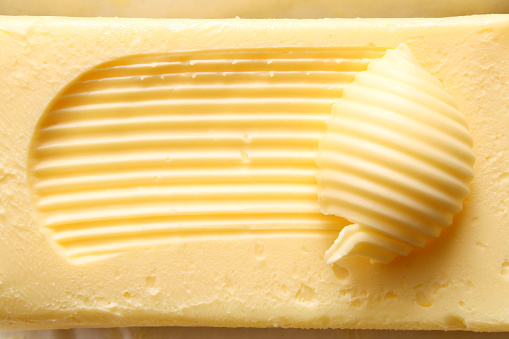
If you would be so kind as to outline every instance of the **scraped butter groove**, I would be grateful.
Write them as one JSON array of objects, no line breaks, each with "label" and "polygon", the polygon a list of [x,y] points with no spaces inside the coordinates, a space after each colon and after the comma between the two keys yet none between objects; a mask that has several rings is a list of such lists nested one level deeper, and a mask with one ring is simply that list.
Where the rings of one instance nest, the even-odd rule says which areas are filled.
[{"label": "scraped butter groove", "polygon": [[425,71],[406,46],[402,44],[396,49],[387,51],[384,57],[371,63],[366,71],[358,74],[354,83],[345,88],[343,98],[335,105],[333,114],[328,122],[328,131],[320,141],[320,150],[317,162],[321,168],[318,179],[320,207],[324,214],[341,216],[355,223],[342,229],[338,238],[325,255],[326,263],[333,263],[343,258],[359,255],[370,258],[372,262],[390,263],[396,255],[405,256],[415,247],[423,247],[429,239],[439,236],[442,228],[451,224],[453,215],[461,210],[463,201],[469,193],[469,183],[473,177],[473,164],[475,159],[472,149],[473,139],[467,128],[467,120],[457,109],[456,101],[443,90],[441,82]]},{"label": "scraped butter groove", "polygon": [[439,81],[424,71],[404,45],[394,50],[377,47],[303,48],[269,48],[196,51],[168,54],[127,56],[99,65],[79,76],[56,97],[41,118],[32,138],[28,168],[33,205],[42,230],[66,258],[76,263],[99,259],[141,247],[163,246],[175,241],[220,237],[239,237],[260,234],[280,236],[297,232],[318,233],[343,231],[325,257],[328,264],[352,255],[366,256],[377,262],[389,262],[397,255],[407,255],[413,247],[422,247],[428,239],[439,235],[441,228],[451,223],[453,214],[460,210],[472,176],[472,141],[463,116],[456,110],[454,100],[442,90]]},{"label": "scraped butter groove", "polygon": [[176,240],[216,237],[249,236],[253,234],[282,235],[298,232],[320,233],[335,232],[348,223],[343,219],[322,214],[318,205],[315,161],[319,140],[326,130],[326,121],[344,87],[353,81],[356,73],[366,70],[370,61],[382,57],[387,49],[376,47],[340,47],[336,48],[268,48],[198,51],[182,53],[128,56],[99,65],[79,76],[56,97],[39,120],[31,142],[28,171],[33,206],[41,228],[48,238],[65,257],[75,263],[99,259],[135,248],[164,245]]}]

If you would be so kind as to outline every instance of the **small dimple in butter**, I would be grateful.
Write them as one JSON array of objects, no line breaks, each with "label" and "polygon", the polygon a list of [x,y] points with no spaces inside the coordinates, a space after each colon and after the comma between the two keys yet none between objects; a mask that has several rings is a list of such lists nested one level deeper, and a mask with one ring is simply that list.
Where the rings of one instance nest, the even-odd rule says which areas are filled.
[{"label": "small dimple in butter", "polygon": [[397,48],[389,51],[380,59],[372,61],[366,71],[357,74],[355,81],[344,90],[343,98],[335,105],[333,114],[328,121],[328,132],[321,138],[317,163],[321,169],[318,175],[320,210],[327,215],[336,215],[350,220],[353,224],[342,229],[337,239],[325,255],[326,263],[331,264],[343,258],[358,256],[370,258],[372,262],[389,263],[397,256],[407,256],[415,247],[423,247],[429,239],[438,237],[442,229],[452,223],[453,216],[461,210],[463,201],[469,193],[469,184],[473,176],[474,155],[472,150],[473,140],[468,130],[466,118],[458,111],[455,100],[443,90],[441,82],[425,71],[406,45],[402,44]]}]

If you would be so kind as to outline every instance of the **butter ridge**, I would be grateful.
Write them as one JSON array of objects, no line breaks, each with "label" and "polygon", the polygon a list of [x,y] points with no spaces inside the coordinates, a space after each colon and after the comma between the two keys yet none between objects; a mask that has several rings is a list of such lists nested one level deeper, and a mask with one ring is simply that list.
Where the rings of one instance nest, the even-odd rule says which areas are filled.
[{"label": "butter ridge", "polygon": [[334,112],[328,121],[328,130],[321,139],[317,162],[321,170],[318,175],[320,208],[324,214],[340,216],[349,220],[353,223],[340,231],[340,235],[325,255],[325,262],[331,264],[346,257],[359,256],[370,258],[371,262],[389,263],[397,256],[407,256],[414,247],[423,247],[429,239],[439,236],[442,228],[451,224],[453,216],[461,210],[463,201],[470,192],[469,183],[473,177],[474,154],[472,150],[473,140],[467,128],[467,121],[458,110],[453,98],[443,91],[441,82],[425,71],[406,45],[402,44],[395,49],[387,51],[384,57],[371,62],[367,70],[356,75],[355,81],[344,89],[342,98],[334,107]]},{"label": "butter ridge", "polygon": [[42,230],[59,251],[73,263],[94,261],[138,247],[149,247],[202,236],[235,237],[252,234],[306,232],[310,233],[331,232],[344,224],[343,219],[321,215],[317,201],[316,167],[315,160],[319,139],[326,129],[326,120],[333,104],[358,72],[366,69],[370,61],[383,55],[386,49],[381,47],[342,47],[225,49],[128,56],[105,62],[80,75],[55,98],[41,118],[32,138],[28,170],[33,205]]}]

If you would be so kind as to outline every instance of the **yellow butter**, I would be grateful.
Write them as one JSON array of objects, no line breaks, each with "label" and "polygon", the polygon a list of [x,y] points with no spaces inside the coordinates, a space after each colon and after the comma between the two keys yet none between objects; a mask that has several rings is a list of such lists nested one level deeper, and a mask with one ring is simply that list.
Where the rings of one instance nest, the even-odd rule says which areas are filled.
[{"label": "yellow butter", "polygon": [[469,184],[473,176],[473,165],[475,158],[472,149],[473,139],[468,130],[466,118],[458,111],[456,101],[442,89],[441,82],[425,71],[406,46],[402,44],[393,50],[389,50],[381,59],[372,61],[367,70],[358,74],[355,82],[345,88],[342,98],[335,106],[333,115],[329,119],[327,132],[320,140],[320,151],[316,160],[321,169],[318,177],[319,189],[318,194],[322,213],[346,218],[356,224],[344,227],[335,243],[325,254],[326,262],[331,264],[343,258],[356,255],[368,257],[375,262],[390,262],[398,255],[408,255],[414,247],[424,247],[428,240],[439,236],[442,228],[451,224],[454,215],[462,209],[463,200],[470,193]]},{"label": "yellow butter", "polygon": [[176,236],[193,239],[205,235],[239,237],[244,232],[262,232],[277,235],[283,232],[318,233],[335,231],[343,225],[343,220],[322,215],[318,208],[315,158],[319,139],[325,132],[332,105],[341,95],[343,87],[352,82],[355,73],[366,69],[369,62],[385,54],[384,47],[269,48],[207,51],[131,56],[102,64],[83,74],[58,95],[41,117],[32,139],[27,168],[35,210],[44,233],[73,262],[83,262],[117,254],[133,248],[174,242]]},{"label": "yellow butter", "polygon": [[[113,19],[0,18],[1,59],[0,74],[0,152],[2,156],[0,200],[0,327],[8,329],[155,325],[352,328],[509,330],[506,308],[509,292],[507,238],[508,167],[507,67],[503,61],[509,58],[509,18],[503,15],[440,19],[360,20],[224,20],[220,21]],[[323,255],[349,221],[319,213],[316,157],[320,135],[326,131],[326,121],[344,87],[375,58],[404,42],[427,71],[442,82],[444,91],[454,98],[467,121],[474,140],[474,177],[463,209],[440,237],[389,264],[371,264],[366,258],[353,258],[340,267],[323,264]],[[331,49],[342,52],[332,56],[303,58],[293,80],[280,76],[278,67],[293,67],[284,51],[322,51]],[[349,64],[343,52],[358,47],[380,51]],[[180,65],[173,80],[161,72],[158,57]],[[225,51],[244,52],[255,50],[262,52],[245,64],[242,57],[225,58]],[[124,76],[126,71],[139,71],[138,80],[105,79]],[[224,101],[244,112],[212,110]],[[158,104],[165,110],[148,112],[139,100]],[[221,51],[203,63],[195,54]],[[324,75],[314,65],[338,65]],[[108,125],[108,121],[130,113],[130,119]],[[237,72],[261,66],[245,79]],[[271,209],[286,216],[268,218],[264,213]],[[234,211],[245,211],[250,207],[250,217],[241,219]],[[118,94],[133,105],[118,106]],[[161,213],[182,218],[156,220]],[[258,125],[257,116],[275,119]],[[165,91],[171,93],[170,99],[158,98]],[[179,101],[186,112],[173,110]],[[140,169],[132,177],[127,168]],[[210,119],[193,121],[193,115]],[[138,62],[148,56],[149,63]]]}]

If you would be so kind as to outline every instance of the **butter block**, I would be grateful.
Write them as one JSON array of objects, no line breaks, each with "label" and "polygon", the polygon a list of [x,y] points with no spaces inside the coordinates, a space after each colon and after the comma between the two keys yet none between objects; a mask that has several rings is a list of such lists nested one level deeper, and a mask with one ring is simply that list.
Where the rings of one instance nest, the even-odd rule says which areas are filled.
[{"label": "butter block", "polygon": [[[8,329],[133,326],[195,326],[408,329],[456,329],[480,331],[509,330],[509,250],[506,245],[509,235],[507,207],[509,200],[509,126],[508,103],[509,15],[493,15],[437,19],[275,20],[217,20],[91,19],[17,17],[0,17],[1,64],[0,69],[1,174],[0,255],[0,328]],[[474,176],[463,209],[437,239],[388,264],[371,264],[367,258],[352,257],[338,265],[326,265],[322,258],[348,220],[320,213],[316,162],[319,140],[327,132],[327,121],[344,90],[370,64],[403,42],[427,71],[438,79],[464,115],[473,138]]]}]

